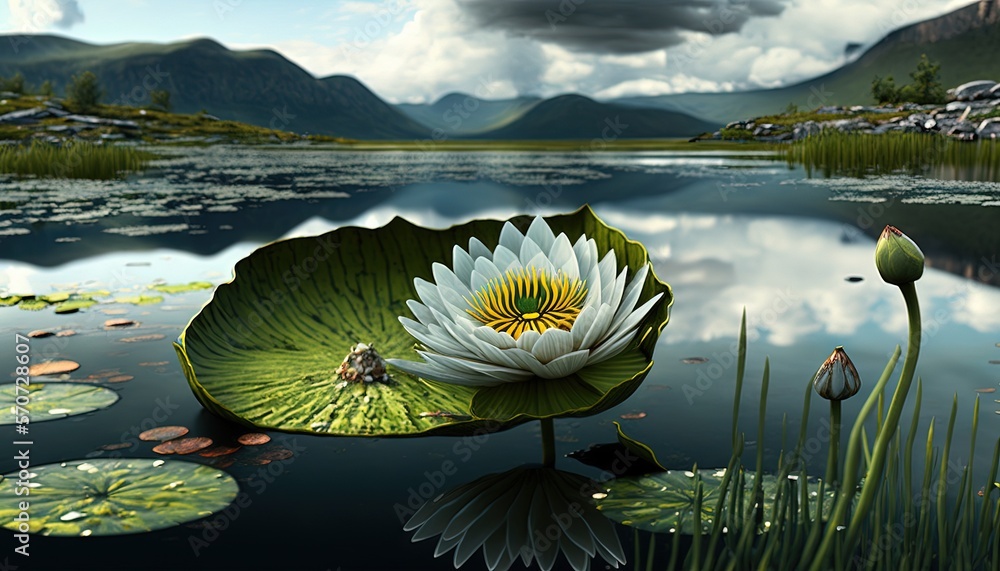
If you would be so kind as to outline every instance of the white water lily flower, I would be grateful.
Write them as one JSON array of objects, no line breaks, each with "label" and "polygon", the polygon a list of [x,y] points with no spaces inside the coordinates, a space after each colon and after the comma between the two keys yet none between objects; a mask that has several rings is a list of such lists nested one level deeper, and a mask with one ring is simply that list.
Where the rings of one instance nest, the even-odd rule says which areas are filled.
[{"label": "white water lily flower", "polygon": [[621,353],[634,337],[639,324],[663,295],[658,294],[636,308],[650,266],[645,265],[629,280],[627,267],[617,273],[617,259],[613,250],[599,260],[595,241],[582,235],[573,245],[563,232],[556,237],[542,217],[535,218],[524,236],[508,221],[501,230],[499,245],[491,252],[478,238],[470,238],[468,251],[456,245],[453,250],[453,270],[440,263],[433,264],[434,284],[418,278],[414,282],[419,299],[406,302],[416,319],[399,317],[405,329],[426,347],[418,352],[425,362],[390,359],[389,363],[405,371],[429,379],[470,386],[492,386],[536,378],[560,378]]}]

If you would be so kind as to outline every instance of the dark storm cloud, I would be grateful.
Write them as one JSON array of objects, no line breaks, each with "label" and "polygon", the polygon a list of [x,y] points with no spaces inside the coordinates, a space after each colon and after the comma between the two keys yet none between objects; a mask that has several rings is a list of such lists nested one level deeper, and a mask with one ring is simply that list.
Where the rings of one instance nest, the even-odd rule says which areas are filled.
[{"label": "dark storm cloud", "polygon": [[639,53],[677,45],[684,41],[682,32],[702,32],[716,35],[737,32],[752,17],[777,16],[784,8],[783,0],[459,0],[459,4],[475,22],[483,28],[500,29],[516,36],[527,36],[541,41],[556,43],[573,50],[597,53]]}]

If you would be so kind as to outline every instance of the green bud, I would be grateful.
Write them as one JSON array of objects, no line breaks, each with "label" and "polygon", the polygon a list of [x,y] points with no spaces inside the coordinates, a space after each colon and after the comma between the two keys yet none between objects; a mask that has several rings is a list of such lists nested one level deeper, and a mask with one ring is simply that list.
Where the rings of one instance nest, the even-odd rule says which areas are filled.
[{"label": "green bud", "polygon": [[895,227],[888,225],[883,231],[877,243],[875,254],[875,260],[878,271],[885,282],[896,285],[902,285],[914,282],[922,276],[925,258],[917,244]]},{"label": "green bud", "polygon": [[842,347],[838,346],[822,365],[814,376],[813,383],[814,388],[819,395],[828,400],[843,400],[855,395],[861,388],[861,379],[852,361]]}]

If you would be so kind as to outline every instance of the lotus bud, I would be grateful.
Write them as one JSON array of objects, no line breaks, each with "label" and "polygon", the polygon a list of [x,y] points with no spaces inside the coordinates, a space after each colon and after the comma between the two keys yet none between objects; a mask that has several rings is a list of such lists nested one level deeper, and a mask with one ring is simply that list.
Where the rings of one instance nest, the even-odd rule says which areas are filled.
[{"label": "lotus bud", "polygon": [[888,283],[896,285],[903,285],[914,282],[922,276],[925,258],[917,244],[895,227],[888,225],[883,231],[877,243],[875,254],[876,265],[883,280]]},{"label": "lotus bud", "polygon": [[849,398],[857,393],[861,386],[861,380],[857,370],[842,346],[838,346],[818,370],[813,380],[814,389],[822,397],[828,400],[843,400]]}]

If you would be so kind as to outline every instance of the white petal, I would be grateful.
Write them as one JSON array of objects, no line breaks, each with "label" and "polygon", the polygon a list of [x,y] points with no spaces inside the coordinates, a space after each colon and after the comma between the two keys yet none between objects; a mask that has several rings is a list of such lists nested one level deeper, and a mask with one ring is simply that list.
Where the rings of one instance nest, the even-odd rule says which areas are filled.
[{"label": "white petal", "polygon": [[592,239],[587,239],[582,234],[573,247],[576,256],[580,266],[580,274],[584,277],[588,276],[591,270],[597,262],[597,255],[596,242]]},{"label": "white petal", "polygon": [[543,252],[547,252],[551,249],[552,245],[555,240],[555,236],[553,232],[542,217],[538,216],[531,223],[525,236],[539,246]]},{"label": "white petal", "polygon": [[632,341],[636,334],[636,330],[630,331],[623,331],[618,335],[601,343],[600,346],[590,352],[589,364],[599,363],[617,355]]},{"label": "white petal", "polygon": [[468,287],[453,271],[443,264],[436,262],[432,265],[432,270],[435,282],[439,288],[439,292],[445,300],[445,289],[458,294],[459,298],[467,298],[471,296],[471,292]]},{"label": "white petal", "polygon": [[506,272],[524,267],[516,253],[502,246],[498,246],[497,250],[494,253],[493,262],[501,274],[505,274]]},{"label": "white petal", "polygon": [[[448,335],[435,334],[435,331],[445,332],[439,325],[435,324],[427,326],[404,317],[400,317],[399,320],[406,330],[421,343],[427,348],[440,353],[458,356],[473,356],[474,354],[468,351],[464,346],[457,342]],[[434,331],[430,330],[434,327]]]},{"label": "white petal", "polygon": [[514,252],[519,252],[524,238],[522,234],[508,221],[504,225],[501,231],[499,242],[499,244]]},{"label": "white petal", "polygon": [[417,320],[426,325],[433,324],[437,322],[431,311],[426,306],[415,300],[409,300],[406,302],[408,307],[417,319]]},{"label": "white petal", "polygon": [[525,351],[531,352],[534,345],[541,335],[537,331],[531,330],[526,330],[516,339],[517,347]]},{"label": "white petal", "polygon": [[471,274],[474,268],[474,259],[464,250],[456,245],[453,248],[453,266],[455,275],[468,287],[470,283]]},{"label": "white petal", "polygon": [[479,339],[489,344],[501,349],[508,349],[516,347],[516,343],[511,335],[507,333],[501,333],[488,326],[482,326],[473,330],[473,334]]},{"label": "white petal", "polygon": [[539,377],[551,379],[554,378],[561,378],[577,372],[587,364],[590,352],[586,350],[572,352],[561,356],[543,365],[541,372],[536,373]]},{"label": "white petal", "polygon": [[[599,360],[590,362],[598,362],[608,357],[599,357],[599,355],[605,355],[607,351],[605,345],[614,345],[621,339],[625,338],[630,339],[634,336],[636,328],[649,311],[656,303],[663,294],[657,294],[633,312],[616,328],[611,329],[612,332],[607,339],[601,341],[600,345],[593,352],[593,357]],[[610,356],[618,353],[621,349],[613,352]]]},{"label": "white petal", "polygon": [[552,328],[544,331],[532,347],[531,352],[539,361],[544,364],[570,352],[573,350],[573,334],[569,331]]},{"label": "white petal", "polygon": [[555,240],[548,253],[548,257],[557,272],[561,271],[571,279],[576,279],[580,277],[579,270],[579,265],[572,247],[568,239],[565,234],[560,234]]},{"label": "white petal", "polygon": [[627,283],[627,267],[623,268],[621,272],[618,272],[615,260],[613,256],[613,252],[610,252],[600,263],[602,283],[602,290],[601,295],[602,303],[606,303],[611,305],[616,309],[619,305],[622,291]]},{"label": "white petal", "polygon": [[458,374],[434,364],[416,361],[409,361],[402,359],[386,359],[387,363],[405,372],[427,379],[467,386],[495,386],[500,383],[495,379],[484,375],[475,377]]},{"label": "white petal", "polygon": [[436,364],[443,368],[459,374],[465,374],[473,378],[480,378],[484,376],[503,382],[512,382],[526,380],[533,375],[527,371],[505,367],[498,365],[453,357],[427,352],[417,352],[429,363]]},{"label": "white petal", "polygon": [[593,347],[607,332],[609,326],[614,315],[614,311],[609,304],[601,305],[595,318],[594,323],[586,334],[580,345],[579,349],[587,349]]},{"label": "white petal", "polygon": [[471,291],[478,292],[482,291],[487,287],[489,282],[493,280],[501,280],[503,276],[501,272],[493,262],[482,257],[475,260],[475,269],[470,280],[471,286]]},{"label": "white petal", "polygon": [[425,306],[431,309],[435,309],[441,312],[448,312],[438,292],[437,286],[420,278],[415,278],[414,283],[417,294]]},{"label": "white petal", "polygon": [[621,324],[632,312],[642,292],[644,286],[645,278],[648,272],[648,265],[644,265],[637,273],[629,284],[624,296],[619,305],[615,306],[618,308],[609,330],[613,331],[617,329]]},{"label": "white petal", "polygon": [[529,239],[526,239],[522,242],[520,250],[514,252],[518,253],[518,257],[524,267],[532,267],[530,261],[540,256],[547,260],[547,256],[539,246],[533,241]]},{"label": "white petal", "polygon": [[588,306],[583,308],[572,325],[571,330],[573,337],[573,346],[574,350],[581,348],[583,340],[594,324],[598,313],[598,308],[594,306]]},{"label": "white petal", "polygon": [[469,248],[468,252],[473,259],[474,260],[480,257],[484,257],[487,259],[492,260],[492,253],[478,238],[472,237],[469,241]]}]

